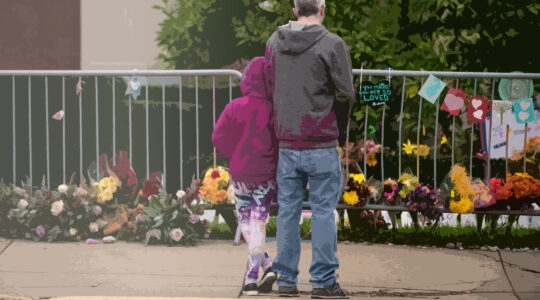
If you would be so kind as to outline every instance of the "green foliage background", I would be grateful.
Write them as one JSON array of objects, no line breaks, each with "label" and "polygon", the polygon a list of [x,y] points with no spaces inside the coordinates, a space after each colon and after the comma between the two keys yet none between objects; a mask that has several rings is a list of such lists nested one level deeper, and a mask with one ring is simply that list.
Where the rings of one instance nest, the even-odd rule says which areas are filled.
[{"label": "green foliage background", "polygon": [[[327,0],[324,25],[331,31],[341,36],[350,47],[353,68],[376,69],[392,68],[398,70],[473,71],[506,72],[517,71],[538,73],[540,69],[540,1],[454,0]],[[268,0],[271,9],[263,9],[261,0],[162,0],[162,4],[155,7],[163,12],[166,18],[160,25],[157,41],[163,50],[159,57],[172,69],[234,67],[241,70],[243,66],[240,60],[263,54],[266,40],[277,27],[295,19],[292,11],[293,1]],[[385,120],[387,141],[396,141],[399,119],[403,120],[404,141],[410,139],[415,144],[419,117],[427,135],[422,137],[422,144],[432,145],[436,134],[445,133],[449,138],[453,131],[455,135],[455,156],[457,162],[468,162],[470,143],[471,126],[457,117],[455,125],[445,112],[440,114],[438,127],[442,132],[434,133],[436,106],[424,101],[421,107],[417,93],[422,83],[420,78],[408,78],[403,115],[399,109],[403,82],[394,80],[392,84],[395,93],[393,106],[387,109]],[[459,85],[468,95],[491,95],[492,83],[488,81],[480,81],[476,90],[472,80],[460,80]],[[365,111],[364,106],[357,106],[352,116],[353,124],[353,140],[363,139]],[[367,115],[369,124],[375,127],[377,134],[370,136],[376,139],[380,134],[382,123],[382,112],[371,110]],[[391,157],[401,145],[387,144],[389,150],[384,152]]]}]

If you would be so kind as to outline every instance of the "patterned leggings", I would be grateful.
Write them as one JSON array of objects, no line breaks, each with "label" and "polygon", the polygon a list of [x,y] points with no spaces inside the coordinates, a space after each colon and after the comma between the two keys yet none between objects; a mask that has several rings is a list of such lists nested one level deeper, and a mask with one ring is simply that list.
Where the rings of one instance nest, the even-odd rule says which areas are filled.
[{"label": "patterned leggings", "polygon": [[247,270],[244,284],[256,283],[258,279],[259,269],[262,267],[264,271],[272,265],[272,260],[266,251],[265,238],[266,240],[266,226],[269,215],[269,210],[271,202],[275,201],[277,194],[277,186],[275,180],[254,184],[247,184],[233,180],[234,191],[236,199],[236,206],[238,223],[241,231],[248,245],[248,253]]}]

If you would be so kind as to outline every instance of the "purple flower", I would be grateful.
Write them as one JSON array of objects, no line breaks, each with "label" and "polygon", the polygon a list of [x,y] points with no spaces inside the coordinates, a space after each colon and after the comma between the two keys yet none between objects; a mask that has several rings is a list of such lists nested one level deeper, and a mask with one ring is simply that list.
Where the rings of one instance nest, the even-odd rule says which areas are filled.
[{"label": "purple flower", "polygon": [[44,226],[42,225],[40,225],[36,227],[35,231],[37,235],[41,238],[45,236],[46,232],[46,230]]},{"label": "purple flower", "polygon": [[135,218],[135,222],[137,223],[141,223],[145,221],[144,215],[142,214],[137,214]]},{"label": "purple flower", "polygon": [[193,224],[194,224],[200,221],[200,216],[196,214],[191,214],[189,218],[189,222]]},{"label": "purple flower", "polygon": [[98,205],[94,205],[96,206],[93,206],[92,210],[93,212],[96,216],[101,214],[102,212],[102,208]]}]

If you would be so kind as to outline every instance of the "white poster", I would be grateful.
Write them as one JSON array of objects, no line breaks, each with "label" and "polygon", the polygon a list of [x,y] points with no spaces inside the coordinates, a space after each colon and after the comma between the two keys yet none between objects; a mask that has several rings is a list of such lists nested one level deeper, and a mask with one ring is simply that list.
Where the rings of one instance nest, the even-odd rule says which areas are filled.
[{"label": "white poster", "polygon": [[[486,119],[484,129],[487,134],[485,134],[485,147],[490,147],[490,158],[494,159],[505,158],[506,152],[506,129],[508,124],[510,131],[508,137],[508,156],[511,157],[514,151],[522,152],[524,145],[524,132],[525,124],[519,124],[516,122],[515,115],[511,110],[507,110],[502,115],[498,113],[493,113],[493,126],[491,129],[491,135],[489,135],[490,125],[490,119]],[[527,140],[528,139],[535,136],[540,136],[540,112],[535,110],[536,117],[536,121],[528,124]],[[490,136],[493,139],[490,145]]]}]

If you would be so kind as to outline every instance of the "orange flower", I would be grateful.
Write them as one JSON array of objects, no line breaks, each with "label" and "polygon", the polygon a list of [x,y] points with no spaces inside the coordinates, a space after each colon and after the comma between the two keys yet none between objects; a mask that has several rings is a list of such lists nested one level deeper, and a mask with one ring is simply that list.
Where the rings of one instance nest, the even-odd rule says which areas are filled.
[{"label": "orange flower", "polygon": [[376,166],[378,161],[377,160],[375,155],[377,154],[375,152],[371,152],[367,154],[367,165],[371,167]]}]

